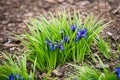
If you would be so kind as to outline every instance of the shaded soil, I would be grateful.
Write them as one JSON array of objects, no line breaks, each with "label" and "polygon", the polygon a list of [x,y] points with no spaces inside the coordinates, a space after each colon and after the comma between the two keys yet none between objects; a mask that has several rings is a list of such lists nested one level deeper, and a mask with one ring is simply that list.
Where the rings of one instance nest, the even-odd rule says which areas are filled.
[{"label": "shaded soil", "polygon": [[27,20],[31,17],[38,16],[39,14],[43,14],[47,17],[49,12],[53,12],[54,15],[56,11],[57,12],[60,11],[64,9],[70,9],[71,13],[74,9],[81,11],[80,12],[83,18],[88,14],[92,12],[93,13],[96,15],[100,15],[101,18],[106,18],[108,21],[113,20],[115,21],[103,32],[103,34],[107,34],[112,38],[118,41],[119,43],[120,31],[119,33],[120,27],[119,28],[120,18],[120,1],[118,0],[34,0],[36,1],[32,0],[1,0],[0,3],[0,51],[7,51],[12,52],[16,50],[18,45],[19,41],[15,41],[15,40],[10,37],[12,37],[10,33],[21,34],[26,31],[26,27],[24,23],[24,21],[29,21]]},{"label": "shaded soil", "polygon": [[[29,21],[27,20],[31,17],[39,16],[41,14],[48,16],[48,13],[51,12],[55,15],[58,11],[62,11],[64,9],[70,9],[71,13],[75,8],[75,10],[79,10],[83,18],[88,14],[92,12],[94,15],[98,15],[101,17],[99,18],[104,18],[108,20],[106,21],[114,20],[114,22],[110,24],[111,25],[102,32],[102,36],[104,37],[108,36],[112,45],[111,46],[113,50],[113,52],[111,53],[117,54],[116,49],[115,41],[118,41],[116,42],[120,43],[120,0],[0,0],[0,51],[5,52],[14,53],[18,51],[21,52],[23,49],[23,47],[20,41],[15,39],[11,34],[12,33],[22,35],[27,29],[24,23],[24,21]],[[107,62],[110,67],[118,64],[116,63],[120,63],[120,56],[117,56],[117,58],[115,57],[108,61]],[[3,59],[2,55],[0,55],[0,61]],[[113,68],[115,67],[111,67]]]}]

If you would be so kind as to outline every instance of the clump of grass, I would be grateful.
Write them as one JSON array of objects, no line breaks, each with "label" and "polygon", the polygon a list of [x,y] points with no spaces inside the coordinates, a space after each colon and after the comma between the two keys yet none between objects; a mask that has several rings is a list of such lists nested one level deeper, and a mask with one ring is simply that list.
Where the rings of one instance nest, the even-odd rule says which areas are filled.
[{"label": "clump of grass", "polygon": [[116,71],[111,72],[110,70],[105,67],[101,59],[97,56],[98,59],[100,64],[102,65],[102,70],[100,69],[96,69],[94,65],[87,65],[85,64],[81,66],[70,64],[70,65],[74,67],[75,71],[74,69],[75,72],[73,72],[68,76],[71,76],[65,79],[66,80],[74,80],[72,79],[79,80],[119,80],[120,78],[120,67],[118,67],[114,70]]},{"label": "clump of grass", "polygon": [[111,50],[110,45],[109,46],[108,42],[105,41],[100,37],[97,39],[96,40],[97,45],[96,45],[98,49],[100,52],[100,54],[101,52],[103,56],[104,55],[108,60],[110,58],[110,54]]},{"label": "clump of grass", "polygon": [[77,70],[76,69],[76,74],[71,76],[71,78],[64,79],[67,80],[74,80],[72,79],[79,80],[118,80],[115,74],[116,73],[111,72],[104,68],[105,71],[102,72],[94,68],[93,68],[86,66],[78,66],[74,65],[74,66]]},{"label": "clump of grass", "polygon": [[[29,50],[31,54],[30,53],[29,60],[30,60],[34,62],[35,58],[37,57],[36,65],[39,70],[42,71],[51,69],[56,67],[57,66],[65,63],[71,61],[83,63],[84,59],[87,55],[90,55],[91,50],[90,48],[95,39],[99,34],[109,23],[104,23],[105,20],[97,20],[99,19],[92,16],[94,15],[89,15],[85,18],[83,22],[82,21],[81,17],[80,19],[80,14],[76,14],[76,12],[74,12],[73,19],[70,18],[72,18],[70,14],[70,13],[63,12],[62,16],[61,14],[60,16],[59,13],[57,17],[55,17],[51,14],[50,20],[48,20],[42,15],[39,17],[30,19],[30,24],[26,23],[27,27],[28,26],[30,33],[31,34],[26,33],[24,38],[28,40],[23,40],[23,42]],[[100,42],[102,44],[104,44],[104,43],[101,39]],[[100,50],[104,50],[102,49],[104,48],[100,48]],[[102,45],[102,47],[105,46],[103,45]],[[100,46],[101,47],[101,46],[99,43]],[[104,51],[103,53],[105,53]],[[66,17],[67,16],[69,17]]]},{"label": "clump of grass", "polygon": [[34,80],[34,74],[35,68],[34,66],[33,71],[32,69],[28,75],[28,72],[26,62],[26,56],[25,56],[22,58],[21,59],[16,56],[15,57],[14,59],[11,57],[5,54],[2,54],[5,56],[6,60],[7,61],[3,61],[3,65],[0,65],[0,79],[5,80]]},{"label": "clump of grass", "polygon": [[117,52],[119,52],[120,55],[120,45],[116,40],[116,44]]}]

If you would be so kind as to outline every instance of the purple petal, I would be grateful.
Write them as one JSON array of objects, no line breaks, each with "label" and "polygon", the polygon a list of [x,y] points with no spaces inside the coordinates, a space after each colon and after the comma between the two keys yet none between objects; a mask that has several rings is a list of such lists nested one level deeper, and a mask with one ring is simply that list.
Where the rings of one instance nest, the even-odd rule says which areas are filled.
[{"label": "purple petal", "polygon": [[116,67],[115,71],[116,73],[120,73],[120,67]]},{"label": "purple petal", "polygon": [[120,74],[117,74],[117,78],[120,79]]},{"label": "purple petal", "polygon": [[64,42],[67,42],[68,41],[68,37],[66,35],[64,38]]},{"label": "purple petal", "polygon": [[51,50],[55,50],[54,46],[50,46],[50,48]]},{"label": "purple petal", "polygon": [[77,36],[75,40],[78,41],[79,39]]},{"label": "purple petal", "polygon": [[76,37],[76,41],[78,41],[82,36],[77,35]]},{"label": "purple petal", "polygon": [[9,80],[14,80],[14,75],[12,73],[9,77]]},{"label": "purple petal", "polygon": [[80,35],[78,36],[82,35],[82,31],[80,30],[78,30],[77,35]]},{"label": "purple petal", "polygon": [[56,44],[54,44],[54,49],[57,49],[55,48],[59,46]]},{"label": "purple petal", "polygon": [[72,32],[73,30],[74,32],[76,28],[73,24],[71,27]]},{"label": "purple petal", "polygon": [[85,36],[87,33],[87,29],[86,28],[82,30],[82,36]]},{"label": "purple petal", "polygon": [[58,47],[63,51],[64,51],[64,47],[61,45]]}]

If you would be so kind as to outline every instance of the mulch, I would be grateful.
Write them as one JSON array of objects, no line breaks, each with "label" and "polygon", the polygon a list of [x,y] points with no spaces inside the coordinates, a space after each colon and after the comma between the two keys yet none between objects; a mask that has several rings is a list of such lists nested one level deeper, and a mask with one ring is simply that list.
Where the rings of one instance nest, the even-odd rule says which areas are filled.
[{"label": "mulch", "polygon": [[[115,42],[116,40],[119,44],[120,42],[120,0],[0,0],[0,51],[5,52],[11,53],[12,54],[18,51],[19,52],[21,52],[24,47],[23,47],[21,42],[13,37],[12,33],[19,35],[21,35],[27,31],[27,28],[24,23],[25,21],[29,21],[29,18],[33,17],[38,16],[41,14],[42,14],[48,17],[50,15],[47,13],[51,12],[55,15],[57,13],[65,9],[67,10],[70,9],[71,13],[72,13],[74,9],[77,10],[79,10],[82,17],[83,18],[90,13],[93,13],[96,17],[96,15],[101,17],[99,18],[103,18],[107,19],[107,21],[113,20],[113,21],[101,34],[103,38],[107,36],[110,40],[112,49],[116,51],[116,47]],[[117,58],[113,58],[112,61],[106,61],[110,64],[108,65],[114,66],[118,63],[120,63],[119,57]],[[0,56],[0,60],[2,60],[3,56],[1,54]],[[117,61],[119,62],[116,62]],[[109,63],[110,62],[112,63]]]}]

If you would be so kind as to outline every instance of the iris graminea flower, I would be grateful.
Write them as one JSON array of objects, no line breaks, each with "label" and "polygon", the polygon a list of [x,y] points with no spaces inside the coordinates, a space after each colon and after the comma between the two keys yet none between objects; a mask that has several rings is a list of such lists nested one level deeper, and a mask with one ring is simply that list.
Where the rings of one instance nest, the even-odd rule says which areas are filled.
[{"label": "iris graminea flower", "polygon": [[64,40],[65,44],[67,42],[69,42],[69,38],[66,36],[64,36]]},{"label": "iris graminea flower", "polygon": [[52,44],[52,41],[50,41],[46,40],[47,43],[52,51],[56,49],[57,47],[61,50],[63,51],[64,49],[63,45],[62,47],[63,41],[60,41],[60,43],[58,43],[58,40],[56,44]]},{"label": "iris graminea flower", "polygon": [[14,80],[14,76],[15,75],[11,74],[10,73],[9,80]]},{"label": "iris graminea flower", "polygon": [[73,26],[72,24],[71,29],[73,32],[76,30],[76,26],[74,25]]},{"label": "iris graminea flower", "polygon": [[60,48],[63,52],[64,51],[64,47],[61,45],[59,45],[59,50]]},{"label": "iris graminea flower", "polygon": [[115,70],[117,78],[120,79],[120,67],[117,67]]},{"label": "iris graminea flower", "polygon": [[57,44],[54,44],[54,46],[50,40],[48,43],[48,44],[51,50],[55,50],[57,46]]},{"label": "iris graminea flower", "polygon": [[82,30],[78,30],[76,38],[76,42],[77,41],[83,37],[87,38],[87,34],[86,36],[87,32],[87,29],[85,28]]},{"label": "iris graminea flower", "polygon": [[20,74],[15,74],[17,75],[10,74],[9,79],[10,80],[15,80],[17,77],[17,80],[24,80],[24,78],[21,78]]}]

